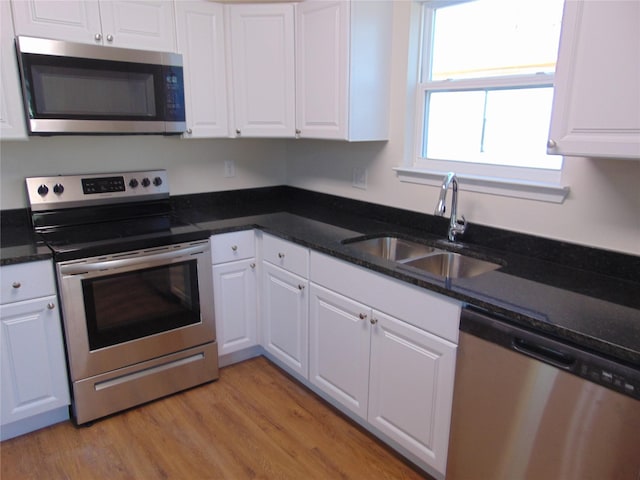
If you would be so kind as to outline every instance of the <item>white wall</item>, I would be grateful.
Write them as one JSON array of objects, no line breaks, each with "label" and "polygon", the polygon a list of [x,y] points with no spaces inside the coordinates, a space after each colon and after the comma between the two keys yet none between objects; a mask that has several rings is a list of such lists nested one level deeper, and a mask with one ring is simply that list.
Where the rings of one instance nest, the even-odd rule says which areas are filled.
[{"label": "white wall", "polygon": [[[63,174],[96,173],[145,169],[167,169],[171,193],[175,195],[278,185],[286,183],[285,141],[279,140],[184,140],[174,137],[139,136],[96,137],[34,137],[25,142],[0,142],[0,209],[25,208],[27,204],[24,182],[26,176],[43,176]],[[224,178],[224,160],[235,160],[236,177]]]},{"label": "white wall", "polygon": [[[474,193],[463,191],[459,197],[459,210],[471,224],[477,223],[600,248],[640,255],[640,161],[575,158],[565,158],[562,184],[570,185],[571,193],[562,205]],[[394,2],[394,42],[392,46],[392,77],[390,142],[358,144],[298,140],[287,144],[287,173],[289,185],[425,213],[433,213],[439,193],[436,187],[404,183],[398,180],[392,168],[403,164],[407,127],[407,103],[414,101],[408,96],[407,77],[411,2]],[[368,168],[368,189],[362,190],[352,187],[353,167]]]}]

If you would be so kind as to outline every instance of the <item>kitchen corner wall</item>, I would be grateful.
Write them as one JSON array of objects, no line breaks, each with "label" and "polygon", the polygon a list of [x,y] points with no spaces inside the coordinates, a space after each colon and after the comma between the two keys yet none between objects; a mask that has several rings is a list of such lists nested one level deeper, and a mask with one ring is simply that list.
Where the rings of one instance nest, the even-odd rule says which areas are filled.
[{"label": "kitchen corner wall", "polygon": [[[0,143],[0,209],[24,208],[28,205],[25,192],[24,178],[30,176],[45,176],[62,174],[95,173],[151,169],[168,169],[171,193],[175,195],[252,188],[286,184],[285,142],[281,140],[234,140],[230,139],[212,140],[186,140],[175,137],[149,136],[70,136],[55,137],[34,137],[26,141],[4,141]],[[235,176],[225,177],[225,160],[234,160]]]},{"label": "kitchen corner wall", "polygon": [[[459,197],[459,210],[471,224],[476,223],[563,241],[636,255],[640,255],[640,161],[565,157],[562,184],[570,186],[571,193],[562,205],[461,191]],[[388,142],[354,143],[300,140],[287,143],[287,183],[292,186],[425,213],[432,214],[437,203],[439,188],[400,182],[392,168],[402,165],[406,154],[407,131],[411,128],[407,105],[415,101],[407,85],[408,51],[412,9],[416,4],[408,2],[394,2],[394,42],[392,46],[392,67],[390,135]],[[354,168],[367,170],[367,189],[363,190],[352,186]]]}]

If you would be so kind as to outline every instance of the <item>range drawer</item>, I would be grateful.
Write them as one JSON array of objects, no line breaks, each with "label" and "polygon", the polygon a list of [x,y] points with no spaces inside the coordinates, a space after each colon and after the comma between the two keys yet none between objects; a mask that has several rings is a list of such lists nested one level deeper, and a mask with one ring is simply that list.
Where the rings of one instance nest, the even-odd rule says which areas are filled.
[{"label": "range drawer", "polygon": [[222,234],[214,235],[210,237],[212,262],[214,265],[223,263],[255,257],[255,237],[253,229],[243,231],[233,232]]},{"label": "range drawer", "polygon": [[263,259],[273,264],[298,275],[304,278],[308,278],[309,274],[309,251],[307,248],[271,235],[263,234]]},{"label": "range drawer", "polygon": [[54,271],[52,262],[48,260],[40,260],[42,261],[29,262],[4,266],[0,267],[0,303],[4,304],[57,294],[56,293]]}]

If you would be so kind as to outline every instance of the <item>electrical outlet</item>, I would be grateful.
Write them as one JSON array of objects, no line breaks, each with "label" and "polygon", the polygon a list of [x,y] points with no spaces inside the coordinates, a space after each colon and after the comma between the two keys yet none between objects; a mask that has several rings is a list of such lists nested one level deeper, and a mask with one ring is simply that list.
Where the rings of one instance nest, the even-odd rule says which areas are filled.
[{"label": "electrical outlet", "polygon": [[353,172],[353,176],[352,187],[366,190],[367,186],[367,176],[368,172],[366,168],[354,167]]},{"label": "electrical outlet", "polygon": [[235,169],[235,161],[233,160],[225,160],[224,165],[224,177],[228,178],[235,177],[236,174]]}]

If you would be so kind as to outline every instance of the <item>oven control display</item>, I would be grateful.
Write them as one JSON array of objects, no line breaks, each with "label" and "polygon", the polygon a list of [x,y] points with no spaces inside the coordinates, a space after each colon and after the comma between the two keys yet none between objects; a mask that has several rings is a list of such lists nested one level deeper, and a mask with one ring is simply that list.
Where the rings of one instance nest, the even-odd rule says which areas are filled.
[{"label": "oven control display", "polygon": [[83,191],[84,194],[95,194],[117,192],[125,192],[125,184],[124,177],[120,176],[116,176],[114,177],[105,177],[99,178],[81,179]]}]

